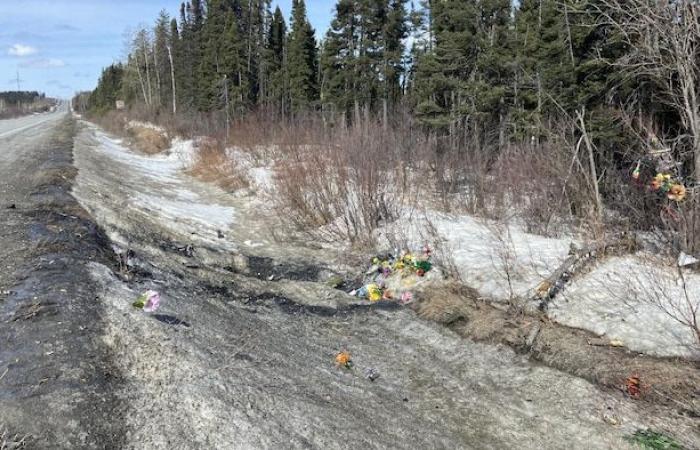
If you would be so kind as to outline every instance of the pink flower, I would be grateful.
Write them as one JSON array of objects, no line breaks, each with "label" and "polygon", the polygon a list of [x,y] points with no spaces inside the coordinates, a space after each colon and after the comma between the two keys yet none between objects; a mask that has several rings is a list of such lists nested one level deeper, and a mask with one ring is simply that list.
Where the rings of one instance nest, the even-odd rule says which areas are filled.
[{"label": "pink flower", "polygon": [[413,294],[410,292],[407,291],[401,294],[400,303],[404,305],[412,302],[413,298]]},{"label": "pink flower", "polygon": [[160,295],[157,291],[150,291],[145,292],[146,300],[143,310],[147,312],[154,312],[159,308],[160,304]]}]

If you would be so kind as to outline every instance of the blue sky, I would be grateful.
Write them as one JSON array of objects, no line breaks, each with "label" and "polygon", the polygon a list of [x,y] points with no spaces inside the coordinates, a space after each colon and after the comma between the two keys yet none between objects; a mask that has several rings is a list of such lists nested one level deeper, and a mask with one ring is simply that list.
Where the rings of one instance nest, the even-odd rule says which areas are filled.
[{"label": "blue sky", "polygon": [[[0,0],[0,91],[17,89],[17,71],[21,80],[22,90],[38,90],[53,96],[69,98],[75,91],[93,89],[102,68],[123,57],[126,31],[142,24],[152,24],[161,9],[165,9],[172,15],[178,15],[180,0]],[[319,39],[324,33],[330,23],[334,0],[306,0],[310,20],[316,29]],[[288,19],[292,0],[273,0],[273,8],[278,3]]]}]

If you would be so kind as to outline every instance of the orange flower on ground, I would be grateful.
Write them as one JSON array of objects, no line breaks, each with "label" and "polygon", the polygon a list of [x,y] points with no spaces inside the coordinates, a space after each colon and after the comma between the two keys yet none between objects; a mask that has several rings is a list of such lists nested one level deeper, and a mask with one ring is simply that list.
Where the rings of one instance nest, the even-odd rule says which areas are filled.
[{"label": "orange flower on ground", "polygon": [[667,195],[668,199],[679,202],[685,199],[686,195],[686,188],[681,184],[675,184],[671,186],[671,187]]},{"label": "orange flower on ground", "polygon": [[632,375],[625,380],[625,384],[626,390],[629,395],[633,397],[639,397],[642,392],[642,386],[641,382],[640,377],[636,375]]},{"label": "orange flower on ground", "polygon": [[351,356],[349,352],[345,351],[343,351],[336,355],[335,361],[337,366],[342,367],[350,368],[352,364],[351,360]]}]

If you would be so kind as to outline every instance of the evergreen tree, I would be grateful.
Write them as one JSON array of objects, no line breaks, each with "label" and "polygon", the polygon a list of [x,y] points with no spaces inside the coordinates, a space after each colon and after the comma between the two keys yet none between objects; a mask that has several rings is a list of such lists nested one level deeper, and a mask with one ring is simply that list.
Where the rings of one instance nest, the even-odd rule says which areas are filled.
[{"label": "evergreen tree", "polygon": [[324,103],[332,104],[342,113],[349,114],[356,100],[356,95],[358,87],[358,79],[356,75],[356,66],[358,42],[357,5],[356,0],[339,0],[335,9],[335,15],[325,39],[321,62],[323,71],[322,80],[322,99]]},{"label": "evergreen tree", "polygon": [[415,88],[419,103],[416,108],[417,115],[424,124],[444,132],[467,119],[466,109],[470,100],[461,94],[466,90],[466,84],[474,72],[476,66],[478,51],[478,11],[476,2],[472,0],[446,0],[439,2],[432,2],[430,13],[431,44],[432,50],[419,58],[417,62]]},{"label": "evergreen tree", "polygon": [[283,15],[278,5],[274,12],[269,29],[267,43],[267,48],[269,65],[268,69],[269,75],[269,86],[266,99],[268,105],[274,105],[277,110],[281,111],[285,111],[284,100],[286,93],[286,78],[284,68],[285,62],[286,44],[287,26]]},{"label": "evergreen tree", "polygon": [[120,64],[113,64],[102,71],[97,87],[91,94],[88,100],[88,110],[92,113],[103,113],[115,107],[116,100],[120,99],[122,88],[122,83],[124,75],[124,67]]},{"label": "evergreen tree", "polygon": [[168,52],[168,47],[170,44],[170,34],[171,30],[170,25],[171,20],[166,10],[161,10],[154,29],[154,62],[156,89],[155,102],[159,107],[168,106],[172,100],[171,77],[170,64]]},{"label": "evergreen tree", "polygon": [[180,35],[179,50],[180,56],[178,65],[179,69],[179,82],[177,83],[180,87],[180,102],[184,110],[194,107],[196,95],[195,88],[195,41],[194,32],[191,20],[191,5],[183,3],[180,10]]},{"label": "evergreen tree", "polygon": [[388,4],[388,10],[386,16],[386,21],[383,32],[384,50],[384,57],[382,75],[384,82],[384,100],[391,105],[395,105],[400,101],[403,95],[402,78],[405,74],[405,61],[404,57],[406,50],[404,42],[407,37],[409,32],[407,11],[406,10],[406,0],[390,0]]},{"label": "evergreen tree", "polygon": [[308,21],[304,0],[293,0],[292,10],[291,29],[288,38],[288,47],[286,71],[288,75],[289,87],[289,104],[292,111],[298,112],[310,108],[318,98],[317,63],[317,53],[315,32]]},{"label": "evergreen tree", "polygon": [[209,111],[222,109],[220,100],[225,74],[222,65],[224,55],[223,48],[226,25],[227,9],[223,0],[208,0],[207,20],[203,24],[199,36],[201,44],[201,56],[196,76],[197,90],[197,106],[202,111]]}]

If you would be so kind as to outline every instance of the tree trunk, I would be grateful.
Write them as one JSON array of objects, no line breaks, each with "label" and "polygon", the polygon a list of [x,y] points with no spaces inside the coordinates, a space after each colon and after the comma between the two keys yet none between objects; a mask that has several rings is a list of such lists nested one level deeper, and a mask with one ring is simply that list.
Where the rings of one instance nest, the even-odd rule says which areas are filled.
[{"label": "tree trunk", "polygon": [[169,45],[167,48],[170,63],[170,67],[172,87],[172,107],[173,115],[177,115],[177,106],[176,85],[175,72],[174,68],[174,64],[171,47]]}]

